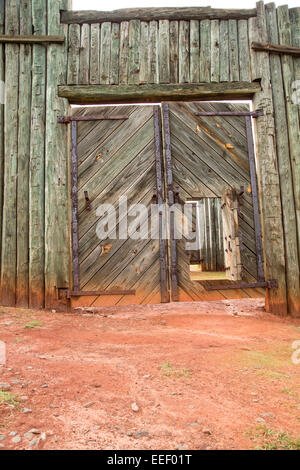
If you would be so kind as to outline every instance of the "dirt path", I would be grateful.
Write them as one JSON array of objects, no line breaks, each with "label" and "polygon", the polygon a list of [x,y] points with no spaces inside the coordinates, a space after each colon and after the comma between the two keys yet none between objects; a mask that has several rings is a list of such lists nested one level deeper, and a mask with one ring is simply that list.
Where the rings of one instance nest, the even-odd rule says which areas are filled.
[{"label": "dirt path", "polygon": [[[300,320],[282,320],[264,313],[262,300],[239,301],[133,307],[103,309],[100,314],[65,314],[0,308],[0,339],[6,343],[7,363],[0,370],[0,448],[7,449],[208,449],[236,449],[260,447],[295,447],[300,434],[300,366],[292,363],[292,343],[300,338]],[[34,428],[40,433],[25,434]]]}]

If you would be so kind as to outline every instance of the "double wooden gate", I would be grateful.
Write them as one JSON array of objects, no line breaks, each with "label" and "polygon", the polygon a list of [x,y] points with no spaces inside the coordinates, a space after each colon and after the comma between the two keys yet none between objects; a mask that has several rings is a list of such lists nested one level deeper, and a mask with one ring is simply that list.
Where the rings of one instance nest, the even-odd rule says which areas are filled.
[{"label": "double wooden gate", "polygon": [[[92,108],[76,108],[71,118],[72,126],[72,230],[73,256],[73,289],[67,293],[74,306],[94,306],[155,303],[173,301],[209,300],[263,295],[256,287],[263,286],[261,243],[255,170],[253,153],[249,163],[249,150],[253,144],[251,132],[251,119],[248,105],[223,103],[163,103],[162,106],[111,106]],[[191,280],[191,254],[186,248],[187,238],[177,239],[175,235],[175,222],[176,214],[172,213],[165,228],[162,205],[182,207],[183,214],[185,204],[215,198],[219,201],[230,188],[239,193],[238,227],[241,252],[242,276],[238,283],[233,281],[223,281],[214,287],[214,282]],[[105,240],[102,235],[103,229],[106,234]],[[156,205],[160,210],[152,211]]]}]

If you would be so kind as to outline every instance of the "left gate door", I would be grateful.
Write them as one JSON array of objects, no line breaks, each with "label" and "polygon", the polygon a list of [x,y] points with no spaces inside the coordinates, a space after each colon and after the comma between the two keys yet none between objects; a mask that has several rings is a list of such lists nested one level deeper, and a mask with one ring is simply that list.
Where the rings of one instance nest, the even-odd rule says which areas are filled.
[{"label": "left gate door", "polygon": [[[108,295],[86,295],[72,298],[72,306],[95,306],[157,303],[168,300],[166,259],[164,242],[157,237],[150,239],[150,224],[151,205],[163,198],[161,158],[161,143],[159,113],[158,108],[151,106],[108,106],[99,108],[75,108],[74,114],[78,116],[111,116],[125,115],[127,119],[106,119],[77,122],[78,230],[78,249],[79,291],[94,292],[105,291]],[[117,291],[131,291],[122,296]]]}]

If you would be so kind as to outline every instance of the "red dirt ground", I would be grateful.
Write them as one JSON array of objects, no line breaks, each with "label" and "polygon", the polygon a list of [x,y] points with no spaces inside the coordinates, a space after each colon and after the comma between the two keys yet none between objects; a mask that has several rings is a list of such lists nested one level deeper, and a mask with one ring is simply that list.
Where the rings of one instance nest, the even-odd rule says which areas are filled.
[{"label": "red dirt ground", "polygon": [[[187,449],[247,449],[262,445],[258,427],[268,428],[271,441],[273,432],[283,430],[295,439],[300,436],[300,407],[299,376],[300,366],[292,363],[292,343],[300,338],[300,320],[280,319],[264,312],[263,300],[245,300],[113,308],[106,308],[97,313],[58,314],[49,312],[2,308],[0,312],[0,339],[7,344],[7,364],[0,367],[0,383],[10,383],[12,394],[21,400],[20,404],[0,403],[0,446],[4,449],[28,449],[31,441],[23,436],[33,427],[47,434],[46,440],[35,441],[33,449]],[[13,443],[12,431],[22,438],[20,443]],[[132,403],[138,404],[139,411],[133,411]],[[24,414],[23,408],[31,409],[32,413]]]}]

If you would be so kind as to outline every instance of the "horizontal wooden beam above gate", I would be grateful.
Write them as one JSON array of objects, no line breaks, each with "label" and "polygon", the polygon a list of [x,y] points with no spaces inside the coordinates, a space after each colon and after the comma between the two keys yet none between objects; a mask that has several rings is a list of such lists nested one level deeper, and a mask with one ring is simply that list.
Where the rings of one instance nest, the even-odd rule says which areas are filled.
[{"label": "horizontal wooden beam above gate", "polygon": [[189,8],[145,8],[123,9],[112,11],[61,11],[61,23],[70,24],[81,24],[88,23],[92,24],[104,22],[119,22],[133,20],[149,21],[154,20],[185,20],[220,19],[224,20],[231,19],[246,19],[257,16],[257,9],[234,9],[230,10],[224,9],[214,9],[210,7],[201,7]]},{"label": "horizontal wooden beam above gate", "polygon": [[29,35],[19,36],[0,35],[0,43],[31,44],[40,44],[55,43],[59,43],[61,44],[65,42],[65,36],[61,35],[53,36],[46,35],[44,36],[33,36]]},{"label": "horizontal wooden beam above gate", "polygon": [[281,54],[296,56],[300,57],[300,48],[292,46],[285,45],[281,45],[268,43],[264,43],[252,42],[252,49],[258,51],[274,53]]},{"label": "horizontal wooden beam above gate", "polygon": [[58,86],[58,96],[69,99],[70,103],[77,104],[124,103],[150,102],[171,101],[182,101],[224,99],[246,99],[250,98],[256,93],[262,90],[259,82],[229,82],[227,83],[211,83],[189,84],[161,84],[125,85],[80,85]]}]

